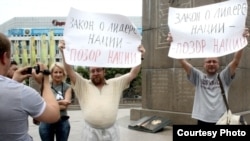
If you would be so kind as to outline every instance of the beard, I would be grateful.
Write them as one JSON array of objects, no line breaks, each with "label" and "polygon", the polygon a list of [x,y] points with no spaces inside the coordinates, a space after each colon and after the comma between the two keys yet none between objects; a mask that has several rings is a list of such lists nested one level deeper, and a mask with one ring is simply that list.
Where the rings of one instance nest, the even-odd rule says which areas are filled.
[{"label": "beard", "polygon": [[98,77],[93,77],[95,78],[91,78],[92,83],[97,86],[98,85],[102,84],[103,80],[102,78]]}]

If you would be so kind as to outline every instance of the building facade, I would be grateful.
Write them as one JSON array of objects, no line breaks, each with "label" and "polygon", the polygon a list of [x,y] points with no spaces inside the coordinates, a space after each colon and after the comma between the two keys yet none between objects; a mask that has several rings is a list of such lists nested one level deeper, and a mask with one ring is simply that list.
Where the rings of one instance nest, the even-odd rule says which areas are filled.
[{"label": "building facade", "polygon": [[[50,32],[53,31],[53,40],[55,47],[55,56],[52,58],[56,60],[54,61],[61,61],[61,59],[57,45],[60,39],[62,39],[63,35],[64,26],[66,18],[67,17],[16,17],[0,25],[0,32],[1,32],[8,36],[11,41],[12,58],[18,62],[19,64],[23,64],[26,65],[27,63],[30,64],[32,60],[31,61],[32,54],[31,52],[32,46],[35,46],[35,51],[36,57],[35,61],[41,61],[42,50],[44,45],[49,47],[50,48],[51,41],[50,39],[52,38]],[[135,25],[138,29],[139,32],[141,33],[142,28],[141,17],[128,17]],[[51,58],[49,54],[50,54],[50,49],[47,49],[48,55],[48,60]],[[22,57],[27,53],[27,58]]]}]

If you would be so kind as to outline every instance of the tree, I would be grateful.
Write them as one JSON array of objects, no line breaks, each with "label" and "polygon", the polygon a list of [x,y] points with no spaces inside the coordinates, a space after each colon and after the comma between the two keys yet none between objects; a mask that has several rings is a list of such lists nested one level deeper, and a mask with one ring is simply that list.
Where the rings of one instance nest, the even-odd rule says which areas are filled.
[{"label": "tree", "polygon": [[[107,68],[105,69],[106,73],[106,79],[108,79],[116,77],[118,75],[124,74],[130,71],[130,68]],[[130,87],[131,88],[135,89],[135,93],[138,95],[141,95],[141,71],[136,78],[131,82]],[[78,66],[76,69],[76,71],[80,74],[85,78],[89,78],[89,75],[88,68],[83,68],[85,67]]]}]

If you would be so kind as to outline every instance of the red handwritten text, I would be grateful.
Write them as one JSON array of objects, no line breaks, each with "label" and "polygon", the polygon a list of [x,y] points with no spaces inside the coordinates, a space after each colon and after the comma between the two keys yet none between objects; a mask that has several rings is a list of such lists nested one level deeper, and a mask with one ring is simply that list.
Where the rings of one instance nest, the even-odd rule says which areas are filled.
[{"label": "red handwritten text", "polygon": [[134,62],[136,62],[136,53],[131,52],[117,51],[110,50],[108,56],[108,63],[111,64],[130,64]]},{"label": "red handwritten text", "polygon": [[226,39],[214,39],[214,49],[213,51],[217,53],[223,52],[232,51],[238,48],[243,47],[243,45],[248,41],[245,38],[241,37],[240,38]]},{"label": "red handwritten text", "polygon": [[101,55],[101,50],[96,49],[98,50],[82,49],[71,49],[70,52],[70,60],[75,61],[91,61],[96,62],[98,57]]},{"label": "red handwritten text", "polygon": [[205,49],[206,44],[205,40],[197,40],[193,41],[185,42],[181,43],[177,43],[176,53],[186,54],[203,53],[204,51],[204,47]]}]

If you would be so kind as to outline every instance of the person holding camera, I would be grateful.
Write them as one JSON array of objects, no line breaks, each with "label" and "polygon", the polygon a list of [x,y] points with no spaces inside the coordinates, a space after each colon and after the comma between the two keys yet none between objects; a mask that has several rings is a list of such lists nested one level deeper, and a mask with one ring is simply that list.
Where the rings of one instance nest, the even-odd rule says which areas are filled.
[{"label": "person holding camera", "polygon": [[[51,123],[58,121],[60,117],[59,111],[59,107],[57,102],[50,87],[49,80],[49,76],[42,73],[36,74],[34,70],[32,70],[32,74],[28,74],[27,71],[29,67],[20,68],[14,72],[12,79],[8,78],[7,75],[10,66],[11,58],[11,44],[9,39],[2,33],[0,33],[0,95],[0,141],[15,141],[19,140],[28,141],[33,141],[32,137],[28,133],[29,122],[28,121],[29,115],[39,121]],[[25,85],[21,82],[25,79],[31,76],[42,85],[42,96],[36,91],[30,87]],[[40,64],[41,73],[47,68],[42,64]]]},{"label": "person holding camera", "polygon": [[67,141],[69,136],[70,130],[69,115],[68,117],[67,111],[68,105],[71,104],[71,98],[72,90],[70,86],[70,85],[65,82],[67,76],[64,67],[62,63],[57,62],[53,64],[52,64],[50,68],[51,77],[52,79],[50,85],[51,83],[51,88],[60,108],[60,113],[61,117],[60,120],[56,122],[51,124],[49,123],[41,122],[39,126],[39,131],[40,137],[42,141],[53,141],[55,136],[57,141]]}]

